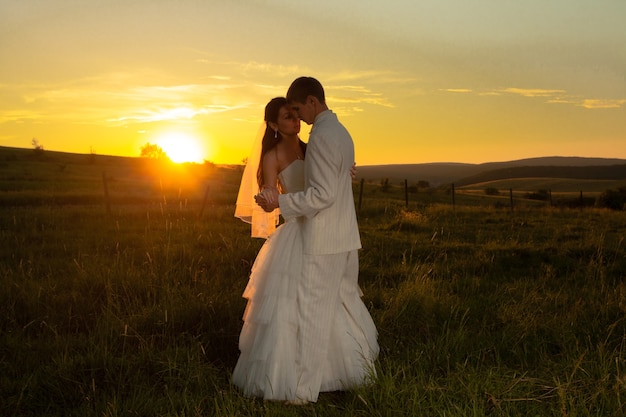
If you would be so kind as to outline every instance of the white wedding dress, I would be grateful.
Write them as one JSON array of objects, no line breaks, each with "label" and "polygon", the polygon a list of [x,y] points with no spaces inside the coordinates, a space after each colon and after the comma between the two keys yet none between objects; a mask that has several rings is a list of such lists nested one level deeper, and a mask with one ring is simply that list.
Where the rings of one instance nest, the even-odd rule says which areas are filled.
[{"label": "white wedding dress", "polygon": [[[260,250],[252,268],[249,282],[243,294],[248,301],[243,317],[244,322],[239,341],[240,356],[232,375],[232,382],[243,390],[245,396],[260,397],[269,400],[294,400],[298,375],[297,364],[298,357],[297,344],[298,324],[297,305],[308,300],[297,300],[297,292],[302,266],[302,240],[300,218],[283,223],[270,236]],[[348,291],[339,299],[320,391],[344,390],[368,382],[375,372],[373,363],[379,352],[376,328],[368,311],[361,299],[362,293],[356,284],[352,291]],[[285,192],[296,192],[304,189],[304,164],[302,160],[295,160],[279,174],[279,179]]]}]

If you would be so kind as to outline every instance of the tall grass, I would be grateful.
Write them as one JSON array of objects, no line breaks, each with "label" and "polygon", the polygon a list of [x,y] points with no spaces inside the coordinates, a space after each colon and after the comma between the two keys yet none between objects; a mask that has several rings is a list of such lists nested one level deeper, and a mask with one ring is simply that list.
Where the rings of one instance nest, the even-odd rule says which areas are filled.
[{"label": "tall grass", "polygon": [[[383,349],[394,364],[400,356],[406,358],[398,368],[404,380],[408,373],[423,395],[429,392],[428,402],[436,398],[432,411],[418,411],[422,405],[416,405],[415,412],[424,415],[617,415],[623,414],[625,353],[624,349],[626,300],[623,214],[542,210],[513,213],[491,209],[464,208],[453,213],[448,209],[432,208],[418,214],[402,211],[388,225],[388,233],[365,246],[363,259],[371,252],[389,254],[377,259],[376,274],[369,280],[377,291],[365,290],[366,294],[378,293],[376,302]],[[406,241],[404,251],[393,250],[392,238]],[[418,239],[413,242],[405,238],[413,233]]]},{"label": "tall grass", "polygon": [[[245,398],[228,381],[238,355],[237,344],[245,301],[241,297],[252,262],[263,241],[250,238],[247,226],[233,218],[238,170],[220,171],[219,180],[203,179],[194,188],[175,183],[161,185],[155,176],[150,189],[140,188],[141,201],[133,200],[133,185],[147,184],[107,166],[107,172],[121,180],[112,190],[120,199],[108,216],[103,205],[32,203],[0,206],[0,415],[15,416],[204,416],[217,415],[508,416],[620,416],[626,414],[626,253],[623,240],[626,230],[625,212],[536,208],[498,209],[491,205],[449,206],[448,195],[435,193],[407,210],[401,198],[366,191],[359,216],[363,244],[360,281],[380,335],[381,354],[377,366],[378,379],[371,385],[350,392],[321,394],[318,404],[297,407]],[[93,170],[92,186],[81,191],[68,186],[63,192],[94,193],[101,191],[101,170]],[[214,192],[199,217],[206,181]],[[9,187],[0,198],[10,202],[14,190]],[[71,163],[65,171],[77,173]]]}]

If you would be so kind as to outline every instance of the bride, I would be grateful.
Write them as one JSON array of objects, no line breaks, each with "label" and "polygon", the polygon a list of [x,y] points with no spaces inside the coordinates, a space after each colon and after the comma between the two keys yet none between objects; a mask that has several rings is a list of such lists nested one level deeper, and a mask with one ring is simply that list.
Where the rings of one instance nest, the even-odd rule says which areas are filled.
[{"label": "bride", "polygon": [[[288,106],[285,97],[276,97],[265,106],[265,130],[254,146],[244,172],[237,200],[235,216],[252,225],[252,237],[268,238],[259,252],[251,270],[250,279],[242,296],[248,300],[243,317],[244,324],[239,339],[240,356],[233,372],[232,382],[243,390],[244,395],[272,400],[294,401],[298,381],[297,310],[298,303],[307,303],[305,299],[297,300],[297,290],[301,272],[302,252],[301,223],[299,219],[290,220],[277,227],[279,216],[278,210],[268,214],[254,202],[253,196],[260,190],[276,188],[281,192],[297,192],[304,189],[304,159],[307,145],[299,139],[300,119]],[[353,296],[338,306],[321,391],[331,391],[347,389],[365,382],[366,374],[374,369],[363,369],[362,363],[371,364],[378,353],[377,332],[370,315],[360,298],[362,294],[357,284],[352,292]]]}]

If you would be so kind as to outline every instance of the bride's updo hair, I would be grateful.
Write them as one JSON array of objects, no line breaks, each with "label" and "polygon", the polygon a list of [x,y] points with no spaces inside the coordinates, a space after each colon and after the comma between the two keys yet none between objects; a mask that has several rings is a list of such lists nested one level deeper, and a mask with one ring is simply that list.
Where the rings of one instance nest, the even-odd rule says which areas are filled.
[{"label": "bride's updo hair", "polygon": [[[278,124],[279,113],[281,108],[287,107],[287,99],[283,97],[276,97],[269,101],[265,108],[264,120],[266,124],[266,128],[262,140],[262,146],[259,166],[257,172],[257,180],[260,190],[263,185],[263,159],[266,153],[267,153],[276,147],[282,140],[282,136],[279,131],[275,131],[270,127],[269,122]],[[300,140],[300,146],[304,154],[306,150],[306,144]]]},{"label": "bride's updo hair", "polygon": [[270,126],[270,122],[277,124],[280,110],[282,107],[287,106],[287,100],[283,97],[275,97],[266,105],[265,110],[264,120],[266,124],[266,128],[262,140],[262,146],[259,165],[257,172],[257,181],[260,189],[263,185],[263,159],[266,153],[275,148],[278,143],[282,140],[282,136],[279,131],[274,131]]},{"label": "bride's updo hair", "polygon": [[265,110],[264,120],[266,124],[266,127],[262,142],[262,157],[269,150],[273,149],[282,139],[282,137],[279,131],[275,131],[270,127],[269,122],[278,124],[278,120],[280,109],[287,106],[287,100],[283,96],[274,98],[266,105]]}]

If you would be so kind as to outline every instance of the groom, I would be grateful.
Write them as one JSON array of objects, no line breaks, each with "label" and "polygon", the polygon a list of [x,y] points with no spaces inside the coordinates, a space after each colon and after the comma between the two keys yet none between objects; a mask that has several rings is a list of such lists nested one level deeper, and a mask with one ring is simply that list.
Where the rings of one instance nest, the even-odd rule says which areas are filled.
[{"label": "groom", "polygon": [[353,142],[349,133],[326,104],[324,90],[320,82],[312,77],[300,77],[292,83],[287,93],[287,102],[305,123],[313,126],[310,133],[305,161],[305,191],[278,195],[275,190],[270,198],[258,197],[257,201],[267,212],[279,207],[282,215],[286,219],[304,216],[303,231],[303,276],[298,288],[298,317],[300,325],[298,344],[300,351],[298,387],[296,393],[297,403],[316,402],[319,394],[328,347],[342,282],[358,281],[358,250],[361,246],[353,195],[350,171],[355,159]]}]

